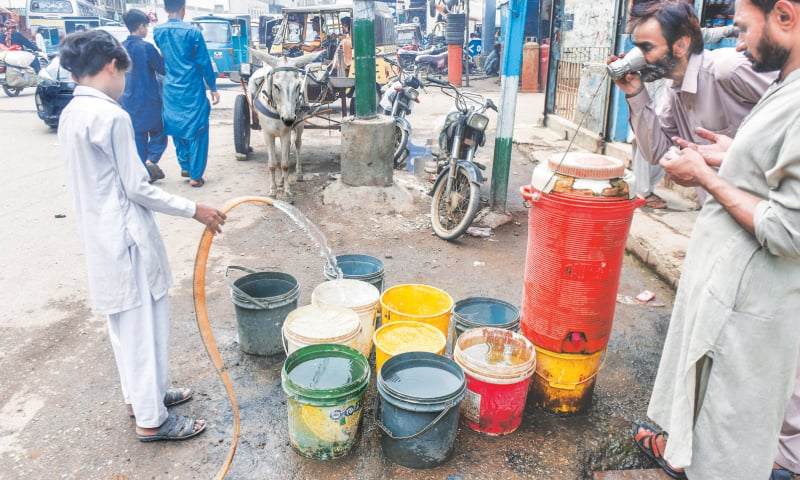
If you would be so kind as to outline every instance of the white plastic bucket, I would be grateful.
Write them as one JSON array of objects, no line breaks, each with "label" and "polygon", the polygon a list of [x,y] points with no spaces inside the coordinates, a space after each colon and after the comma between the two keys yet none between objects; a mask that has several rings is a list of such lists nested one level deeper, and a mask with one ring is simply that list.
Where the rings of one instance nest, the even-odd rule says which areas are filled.
[{"label": "white plastic bucket", "polygon": [[360,351],[367,359],[371,355],[373,344],[373,336],[376,326],[376,319],[380,296],[379,290],[373,285],[364,281],[349,279],[336,279],[319,284],[311,294],[311,305],[326,306],[337,306],[347,308],[353,311],[358,315],[361,326],[361,332],[356,349]]},{"label": "white plastic bucket", "polygon": [[359,337],[361,333],[361,325],[358,315],[350,309],[331,305],[309,305],[299,308],[289,313],[282,328],[283,341],[287,356],[303,346],[319,344],[336,344],[345,345],[357,350]]}]

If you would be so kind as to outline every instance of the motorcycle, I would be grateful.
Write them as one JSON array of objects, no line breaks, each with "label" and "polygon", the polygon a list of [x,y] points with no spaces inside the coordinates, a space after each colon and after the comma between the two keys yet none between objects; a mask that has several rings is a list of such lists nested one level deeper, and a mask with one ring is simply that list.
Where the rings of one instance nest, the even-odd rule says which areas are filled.
[{"label": "motorcycle", "polygon": [[417,76],[405,73],[396,62],[384,56],[388,63],[394,67],[398,73],[397,79],[385,87],[379,105],[383,109],[383,113],[395,118],[395,128],[393,158],[394,168],[402,168],[408,155],[408,143],[411,131],[411,125],[405,117],[411,113],[414,103],[419,103],[419,89],[422,85]]},{"label": "motorcycle", "polygon": [[[25,87],[35,87],[38,83],[38,78],[36,73],[32,67],[9,59],[8,55],[21,51],[17,46],[6,51],[3,57],[6,61],[0,61],[0,85],[5,93],[9,97],[15,97],[19,95]],[[38,52],[34,52],[24,49],[25,52],[32,54],[42,68],[46,67],[48,63],[48,58],[44,53]]]},{"label": "motorcycle", "polygon": [[437,53],[423,54],[417,55],[414,60],[416,67],[416,71],[420,76],[425,77],[432,75],[443,76],[447,75],[448,67],[448,51],[445,49]]},{"label": "motorcycle", "polygon": [[426,77],[427,82],[441,86],[443,91],[454,99],[456,108],[447,115],[439,139],[440,152],[437,156],[437,176],[432,191],[431,217],[433,229],[436,235],[445,240],[454,240],[466,231],[476,216],[480,205],[480,184],[487,180],[481,173],[486,167],[474,160],[478,146],[484,146],[486,138],[485,132],[490,119],[484,114],[487,109],[498,111],[497,107],[491,99],[485,99],[480,94],[461,91],[450,83],[431,77]]}]

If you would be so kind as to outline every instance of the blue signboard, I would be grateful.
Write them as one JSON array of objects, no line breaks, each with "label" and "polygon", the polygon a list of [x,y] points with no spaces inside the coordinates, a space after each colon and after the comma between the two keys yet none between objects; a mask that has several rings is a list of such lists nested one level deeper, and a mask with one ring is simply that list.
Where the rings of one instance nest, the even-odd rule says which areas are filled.
[{"label": "blue signboard", "polygon": [[468,48],[468,53],[470,57],[474,57],[478,55],[482,52],[482,40],[478,39],[473,39],[468,42],[467,50]]}]

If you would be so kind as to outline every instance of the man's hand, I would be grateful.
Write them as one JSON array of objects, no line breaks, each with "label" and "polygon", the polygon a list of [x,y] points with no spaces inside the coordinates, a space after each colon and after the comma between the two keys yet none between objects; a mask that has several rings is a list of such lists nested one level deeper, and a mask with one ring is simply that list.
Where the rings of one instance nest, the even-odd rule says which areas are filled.
[{"label": "man's hand", "polygon": [[680,185],[690,187],[698,186],[705,187],[708,181],[717,176],[716,171],[708,165],[702,155],[697,151],[690,148],[686,148],[676,152],[673,147],[659,162],[671,179]]},{"label": "man's hand", "polygon": [[211,104],[214,105],[218,104],[220,99],[220,96],[218,91],[212,91],[211,94]]},{"label": "man's hand", "polygon": [[[644,85],[639,74],[637,73],[628,73],[618,80],[614,80],[614,83],[629,96],[633,96],[639,93],[644,89]],[[625,56],[625,52],[618,55],[613,55],[608,58],[606,63],[609,64]]]},{"label": "man's hand", "polygon": [[703,157],[708,165],[716,167],[720,166],[732,142],[732,138],[722,134],[718,134],[698,126],[694,131],[701,137],[713,143],[706,145],[698,145],[694,143],[678,137],[672,137],[672,141],[682,148],[686,148],[698,151]]},{"label": "man's hand", "polygon": [[227,216],[221,211],[209,206],[201,204],[196,204],[196,211],[193,218],[206,226],[208,230],[214,234],[222,232],[221,226],[224,225]]}]

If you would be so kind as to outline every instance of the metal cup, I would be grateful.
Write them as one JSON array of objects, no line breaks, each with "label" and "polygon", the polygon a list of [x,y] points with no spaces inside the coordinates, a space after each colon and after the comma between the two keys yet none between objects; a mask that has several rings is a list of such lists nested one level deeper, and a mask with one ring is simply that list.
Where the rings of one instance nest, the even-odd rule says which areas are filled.
[{"label": "metal cup", "polygon": [[613,80],[618,80],[622,78],[627,74],[633,72],[638,72],[647,65],[644,56],[639,47],[634,47],[621,58],[607,65],[607,71]]}]

